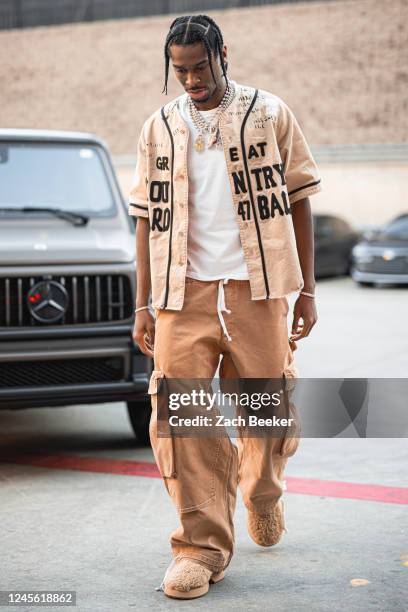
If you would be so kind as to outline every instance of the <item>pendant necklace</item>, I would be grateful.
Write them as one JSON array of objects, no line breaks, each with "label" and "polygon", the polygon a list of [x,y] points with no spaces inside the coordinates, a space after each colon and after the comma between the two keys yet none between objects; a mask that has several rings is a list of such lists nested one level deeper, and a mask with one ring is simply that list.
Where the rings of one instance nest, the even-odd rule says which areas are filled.
[{"label": "pendant necklace", "polygon": [[199,133],[194,143],[194,147],[197,152],[203,152],[206,146],[206,140],[205,135],[208,134],[208,149],[215,145],[218,148],[222,148],[221,133],[220,135],[219,123],[222,113],[226,110],[233,100],[235,95],[235,87],[232,82],[228,82],[226,90],[218,108],[214,118],[209,122],[206,121],[192,101],[191,97],[188,98],[188,102],[189,112],[194,125]]}]

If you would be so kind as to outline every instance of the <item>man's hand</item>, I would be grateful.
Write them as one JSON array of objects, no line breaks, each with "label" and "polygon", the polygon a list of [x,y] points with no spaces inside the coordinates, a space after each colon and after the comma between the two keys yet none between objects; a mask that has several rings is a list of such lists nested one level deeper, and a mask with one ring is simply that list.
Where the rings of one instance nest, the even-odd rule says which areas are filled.
[{"label": "man's hand", "polygon": [[[298,201],[293,205],[292,212],[292,217],[296,240],[298,254],[304,283],[303,290],[310,293],[314,293],[315,286],[314,271],[314,240],[313,221],[309,198],[307,197]],[[317,320],[317,315],[314,298],[300,294],[295,304],[291,335],[290,340],[296,341],[308,336],[310,332]],[[299,324],[301,319],[304,324]]]},{"label": "man's hand", "polygon": [[[317,320],[317,313],[314,299],[300,294],[295,304],[291,335],[290,340],[297,341],[309,335]],[[303,324],[299,323],[302,318]]]},{"label": "man's hand", "polygon": [[133,339],[143,353],[150,357],[154,357],[155,321],[151,313],[147,310],[142,310],[136,313],[133,335]]}]

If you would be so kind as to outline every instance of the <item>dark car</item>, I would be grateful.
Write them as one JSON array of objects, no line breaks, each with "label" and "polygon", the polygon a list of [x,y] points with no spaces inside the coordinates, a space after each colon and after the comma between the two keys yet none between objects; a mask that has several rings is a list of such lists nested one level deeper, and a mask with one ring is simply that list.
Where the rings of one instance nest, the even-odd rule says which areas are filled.
[{"label": "dark car", "polygon": [[351,274],[354,280],[363,285],[384,284],[408,284],[408,214],[401,214],[387,225],[368,236],[354,247],[352,253],[352,263]]},{"label": "dark car", "polygon": [[319,215],[313,215],[314,223],[315,255],[315,273],[316,277],[334,276],[348,274],[350,268],[352,247],[357,243],[360,238],[360,234],[354,230],[345,220],[333,215]]}]

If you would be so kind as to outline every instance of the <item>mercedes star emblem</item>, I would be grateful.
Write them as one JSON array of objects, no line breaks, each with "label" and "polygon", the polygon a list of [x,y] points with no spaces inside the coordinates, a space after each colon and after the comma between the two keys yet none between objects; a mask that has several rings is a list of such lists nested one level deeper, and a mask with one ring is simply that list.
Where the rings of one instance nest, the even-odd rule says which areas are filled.
[{"label": "mercedes star emblem", "polygon": [[28,292],[27,299],[28,307],[31,314],[35,319],[43,323],[54,323],[63,317],[67,310],[69,301],[68,293],[63,285],[58,282],[51,280],[37,282]]}]

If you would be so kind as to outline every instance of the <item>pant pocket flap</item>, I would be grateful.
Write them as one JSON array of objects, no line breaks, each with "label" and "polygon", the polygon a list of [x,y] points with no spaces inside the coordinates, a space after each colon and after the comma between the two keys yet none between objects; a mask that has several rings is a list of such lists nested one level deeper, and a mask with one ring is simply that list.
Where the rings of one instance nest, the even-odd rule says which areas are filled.
[{"label": "pant pocket flap", "polygon": [[160,390],[164,377],[164,373],[162,371],[158,370],[153,370],[153,371],[150,378],[148,390],[148,394],[157,394]]},{"label": "pant pocket flap", "polygon": [[298,371],[296,367],[292,365],[285,369],[283,373],[283,376],[285,380],[285,388],[289,391],[293,391],[296,387],[296,379],[298,379]]},{"label": "pant pocket flap", "polygon": [[285,380],[285,388],[290,391],[296,387],[296,381],[295,379],[299,378],[299,372],[297,366],[296,368],[293,352],[297,348],[294,342],[289,342],[289,357],[288,362],[284,369],[283,376]]}]

